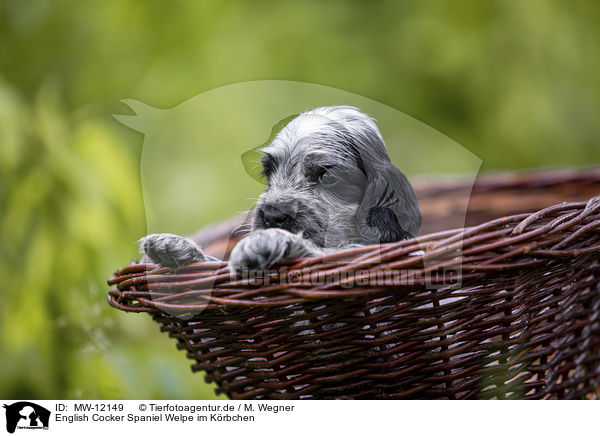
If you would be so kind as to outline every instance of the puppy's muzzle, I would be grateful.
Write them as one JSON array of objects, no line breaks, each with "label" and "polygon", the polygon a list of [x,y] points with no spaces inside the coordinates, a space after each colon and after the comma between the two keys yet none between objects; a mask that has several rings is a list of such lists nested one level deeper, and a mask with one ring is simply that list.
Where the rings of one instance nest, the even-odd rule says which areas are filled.
[{"label": "puppy's muzzle", "polygon": [[294,217],[295,213],[275,206],[265,205],[260,208],[258,212],[260,220],[265,228],[271,228],[273,227],[287,229],[295,228],[296,224]]}]

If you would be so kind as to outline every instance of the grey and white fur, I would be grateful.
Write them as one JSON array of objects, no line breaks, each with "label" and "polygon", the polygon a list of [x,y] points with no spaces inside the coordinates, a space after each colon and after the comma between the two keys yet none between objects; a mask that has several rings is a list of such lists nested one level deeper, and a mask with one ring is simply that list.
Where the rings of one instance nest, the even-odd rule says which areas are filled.
[{"label": "grey and white fur", "polygon": [[[252,214],[251,232],[233,248],[229,262],[231,273],[253,270],[264,270],[287,258],[320,255],[349,246],[397,241],[416,236],[420,226],[421,218],[415,193],[404,174],[391,163],[382,137],[374,121],[355,107],[345,106],[318,107],[301,114],[288,123],[262,151],[263,174],[267,181],[267,188],[260,196]],[[170,234],[152,234],[140,239],[140,249],[144,256],[143,260],[174,267],[197,261],[208,261],[216,259],[204,254],[199,246],[190,239]]]}]

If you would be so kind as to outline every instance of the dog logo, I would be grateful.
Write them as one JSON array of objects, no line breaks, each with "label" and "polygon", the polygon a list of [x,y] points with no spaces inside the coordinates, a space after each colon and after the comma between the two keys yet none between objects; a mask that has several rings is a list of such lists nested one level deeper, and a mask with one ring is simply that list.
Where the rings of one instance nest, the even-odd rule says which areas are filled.
[{"label": "dog logo", "polygon": [[51,412],[43,407],[31,402],[22,401],[9,405],[2,405],[6,410],[6,428],[9,433],[14,433],[16,429],[48,429]]},{"label": "dog logo", "polygon": [[[135,100],[121,100],[134,114],[113,115],[122,124],[144,134],[140,164],[147,236],[140,241],[143,254],[150,263],[180,267],[192,261],[227,259],[232,273],[243,275],[263,271],[288,257],[314,257],[350,246],[388,243],[411,238],[436,228],[436,219],[421,222],[416,196],[405,174],[460,173],[465,185],[454,193],[452,218],[444,218],[444,228],[464,228],[471,189],[482,161],[477,156],[429,126],[388,106],[342,90],[307,83],[283,81],[255,81],[228,85],[205,92],[169,109],[156,108]],[[216,243],[210,236],[199,240],[204,246],[215,245],[205,254],[194,241],[164,231],[191,233],[198,225],[219,218],[211,214],[218,210],[251,210],[227,243]],[[188,319],[201,312],[209,300],[193,299],[193,310],[171,310],[165,304],[162,309],[181,319]],[[458,286],[457,279],[447,283],[429,274],[425,279],[428,287]],[[164,289],[148,284],[152,298],[163,298]],[[459,244],[449,257],[460,259]],[[460,277],[460,266],[452,264],[454,276]],[[252,275],[255,282],[265,275]],[[369,262],[378,263],[375,253]],[[239,160],[231,156],[241,156],[242,171]],[[401,163],[401,171],[392,162]],[[413,255],[423,256],[419,249]],[[424,263],[435,261],[425,257]]]}]

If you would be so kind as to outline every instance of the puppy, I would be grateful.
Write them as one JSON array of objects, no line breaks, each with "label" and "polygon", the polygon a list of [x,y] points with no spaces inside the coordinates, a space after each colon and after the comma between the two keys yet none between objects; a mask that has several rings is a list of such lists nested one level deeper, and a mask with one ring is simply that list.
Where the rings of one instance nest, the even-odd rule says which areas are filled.
[{"label": "puppy", "polygon": [[[318,107],[291,120],[262,151],[263,174],[267,182],[267,189],[260,196],[252,214],[251,232],[233,248],[229,262],[231,273],[255,270],[264,270],[287,258],[320,255],[356,244],[372,244],[397,241],[414,237],[418,233],[421,218],[415,193],[404,174],[391,163],[382,137],[374,121],[356,108],[347,106]],[[217,260],[207,255],[190,239],[170,234],[153,234],[140,239],[140,249],[144,260],[174,268],[191,262]]]}]

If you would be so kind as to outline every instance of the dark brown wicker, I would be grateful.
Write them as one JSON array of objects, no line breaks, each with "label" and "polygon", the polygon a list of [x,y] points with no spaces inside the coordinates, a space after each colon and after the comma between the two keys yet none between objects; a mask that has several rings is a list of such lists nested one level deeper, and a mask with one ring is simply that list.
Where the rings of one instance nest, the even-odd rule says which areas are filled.
[{"label": "dark brown wicker", "polygon": [[[472,188],[462,182],[440,180],[416,185],[427,233],[415,240],[354,249],[321,258],[297,260],[269,276],[274,284],[262,286],[250,280],[230,280],[225,263],[191,264],[176,271],[149,265],[129,265],[110,278],[109,304],[121,310],[150,313],[194,362],[192,370],[205,372],[207,381],[217,383],[217,390],[235,399],[419,398],[598,398],[600,389],[600,168],[576,171],[551,171],[522,174],[499,174],[479,178],[472,190],[466,229],[441,231],[445,223],[460,220],[459,194]],[[199,236],[211,250],[222,249],[236,220]],[[389,277],[376,276],[381,270],[395,273]],[[325,280],[315,286],[316,275]]]}]

